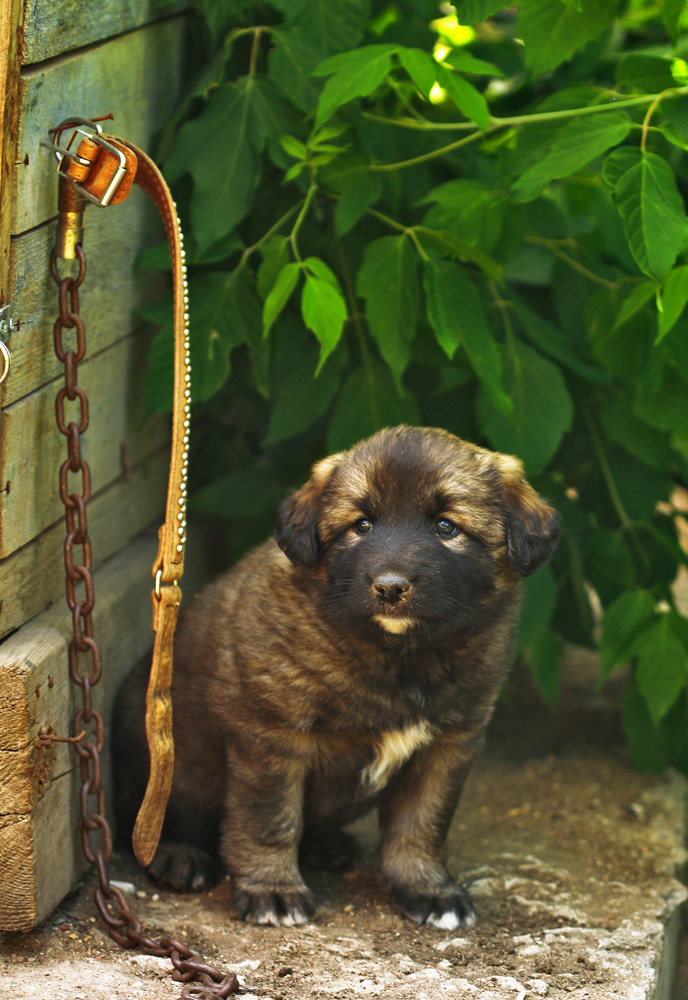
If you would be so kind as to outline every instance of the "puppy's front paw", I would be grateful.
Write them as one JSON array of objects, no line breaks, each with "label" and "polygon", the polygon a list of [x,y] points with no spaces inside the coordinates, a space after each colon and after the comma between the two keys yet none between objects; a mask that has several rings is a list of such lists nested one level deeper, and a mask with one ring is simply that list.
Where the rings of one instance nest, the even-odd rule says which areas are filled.
[{"label": "puppy's front paw", "polygon": [[313,895],[304,885],[303,889],[263,890],[253,891],[243,888],[239,888],[233,892],[231,902],[232,907],[238,919],[253,923],[276,926],[291,926],[305,924],[314,916],[316,909]]},{"label": "puppy's front paw", "polygon": [[159,846],[152,861],[147,870],[156,881],[178,891],[196,891],[209,888],[219,880],[220,869],[216,860],[209,854],[201,849],[188,844],[171,841],[162,841]]},{"label": "puppy's front paw", "polygon": [[450,883],[444,886],[422,892],[391,886],[391,892],[395,901],[409,918],[420,924],[424,924],[445,930],[454,930],[460,927],[471,927],[475,921],[475,913],[471,899],[468,893],[463,887]]}]

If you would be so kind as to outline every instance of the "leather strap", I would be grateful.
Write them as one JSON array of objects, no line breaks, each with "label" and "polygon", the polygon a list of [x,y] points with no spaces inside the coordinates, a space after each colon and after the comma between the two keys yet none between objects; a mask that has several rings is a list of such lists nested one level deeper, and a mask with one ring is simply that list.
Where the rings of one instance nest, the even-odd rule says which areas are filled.
[{"label": "leather strap", "polygon": [[153,200],[163,220],[173,265],[174,333],[174,390],[171,457],[165,519],[159,530],[159,548],[151,571],[156,581],[152,596],[155,639],[146,703],[146,730],[150,756],[150,773],[147,789],[134,827],[133,848],[139,863],[145,866],[151,862],[158,843],[173,775],[174,753],[170,689],[172,677],[173,641],[181,595],[178,583],[183,573],[186,536],[186,485],[190,420],[190,375],[188,329],[188,298],[181,231],[175,205],[165,181],[155,163],[139,148],[120,138],[100,134],[82,138],[74,156],[62,160],[60,171],[73,181],[79,191],[98,204],[117,204],[126,199],[134,182],[143,188]]}]

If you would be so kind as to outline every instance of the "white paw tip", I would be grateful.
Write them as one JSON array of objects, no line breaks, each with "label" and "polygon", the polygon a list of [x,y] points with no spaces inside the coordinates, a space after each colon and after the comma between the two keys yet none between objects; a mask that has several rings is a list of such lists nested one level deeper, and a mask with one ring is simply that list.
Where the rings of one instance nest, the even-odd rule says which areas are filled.
[{"label": "white paw tip", "polygon": [[461,922],[456,912],[449,910],[440,915],[433,913],[429,914],[426,923],[438,929],[447,930],[454,930],[460,926]]}]

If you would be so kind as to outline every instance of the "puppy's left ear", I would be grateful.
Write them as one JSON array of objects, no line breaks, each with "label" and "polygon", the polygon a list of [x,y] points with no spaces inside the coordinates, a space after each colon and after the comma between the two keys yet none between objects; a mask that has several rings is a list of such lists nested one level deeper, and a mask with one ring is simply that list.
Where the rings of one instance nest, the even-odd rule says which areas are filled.
[{"label": "puppy's left ear", "polygon": [[509,563],[524,577],[529,576],[549,561],[557,545],[559,534],[559,514],[525,480],[521,463],[512,456],[498,455],[496,464],[501,474],[506,501],[506,520]]},{"label": "puppy's left ear", "polygon": [[320,519],[322,497],[332,472],[337,464],[340,456],[333,455],[316,464],[313,468],[311,476],[305,485],[285,499],[279,507],[275,531],[275,539],[280,548],[295,565],[308,568],[314,566],[320,556],[321,546],[318,534],[318,523]]}]

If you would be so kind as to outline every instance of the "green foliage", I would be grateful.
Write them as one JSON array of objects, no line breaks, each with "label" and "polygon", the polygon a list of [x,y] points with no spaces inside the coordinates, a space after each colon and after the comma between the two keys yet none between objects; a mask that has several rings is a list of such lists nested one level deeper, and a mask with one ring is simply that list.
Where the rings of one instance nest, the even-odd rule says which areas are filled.
[{"label": "green foliage", "polygon": [[[165,174],[175,187],[189,246],[192,383],[197,425],[193,456],[196,514],[221,520],[231,557],[268,532],[275,504],[286,489],[304,480],[311,462],[391,423],[431,423],[521,458],[534,484],[563,512],[562,540],[550,567],[526,581],[519,642],[545,703],[556,703],[564,642],[600,645],[600,680],[632,663],[621,707],[630,750],[638,765],[657,769],[671,762],[688,771],[687,622],[675,606],[672,585],[679,564],[688,562],[677,541],[670,499],[674,484],[688,481],[688,160],[688,21],[684,0],[527,0],[505,6],[496,0],[457,0],[454,18],[432,0],[193,0],[199,27],[187,95],[161,139]],[[148,410],[165,410],[171,399],[171,335],[167,303],[146,311],[161,327],[149,353]],[[170,266],[156,249],[140,262],[149,268]]]}]

